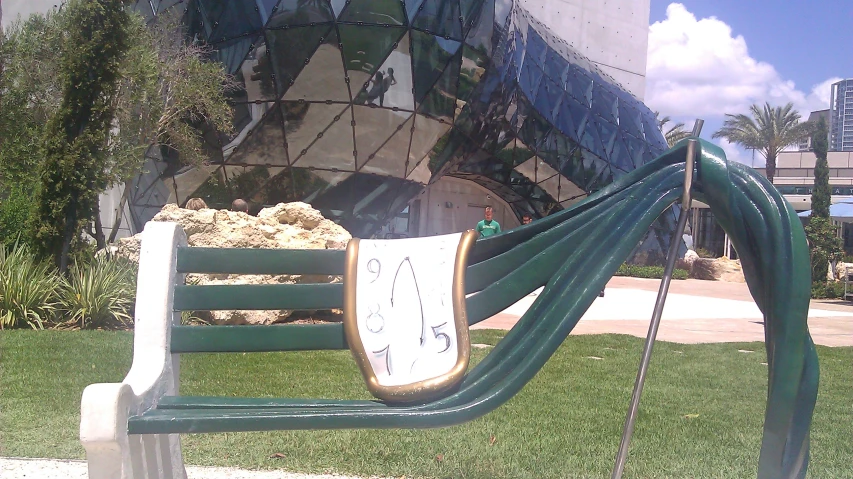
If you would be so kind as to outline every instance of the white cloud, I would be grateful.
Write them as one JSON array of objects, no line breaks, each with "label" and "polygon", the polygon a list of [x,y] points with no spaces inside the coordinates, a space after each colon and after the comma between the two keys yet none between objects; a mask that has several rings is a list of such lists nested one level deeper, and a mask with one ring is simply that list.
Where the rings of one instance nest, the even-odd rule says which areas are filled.
[{"label": "white cloud", "polygon": [[827,108],[829,103],[829,84],[839,79],[829,79],[815,86],[808,92],[799,91],[793,81],[783,79],[771,64],[757,60],[750,56],[744,36],[732,36],[732,29],[723,21],[714,17],[698,19],[681,4],[672,2],[667,9],[667,18],[650,26],[647,72],[647,86],[646,103],[653,109],[674,117],[687,116],[721,116],[727,113],[745,113],[751,104],[769,102],[774,106],[792,102],[805,118],[810,111]]}]

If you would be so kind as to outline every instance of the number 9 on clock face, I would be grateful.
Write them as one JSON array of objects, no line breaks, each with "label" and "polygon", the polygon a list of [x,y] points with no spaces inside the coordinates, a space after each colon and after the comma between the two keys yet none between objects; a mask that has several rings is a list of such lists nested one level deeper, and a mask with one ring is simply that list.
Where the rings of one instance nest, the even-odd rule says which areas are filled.
[{"label": "number 9 on clock face", "polygon": [[470,354],[467,320],[464,307],[464,276],[468,253],[476,237],[474,231],[458,234],[423,238],[388,240],[352,240],[348,246],[345,279],[345,327],[348,343],[372,393],[380,399],[406,401],[426,400],[447,390],[463,377]]}]

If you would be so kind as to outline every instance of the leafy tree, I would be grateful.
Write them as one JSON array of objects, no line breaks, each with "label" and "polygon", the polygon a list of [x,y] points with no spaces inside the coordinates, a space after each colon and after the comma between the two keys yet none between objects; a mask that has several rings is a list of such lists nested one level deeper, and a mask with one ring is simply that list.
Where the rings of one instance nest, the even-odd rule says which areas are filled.
[{"label": "leafy tree", "polygon": [[811,251],[812,271],[812,281],[826,281],[829,262],[840,261],[842,254],[841,240],[837,237],[836,227],[832,223],[830,216],[831,193],[829,183],[829,171],[827,159],[828,142],[827,137],[827,126],[824,119],[820,118],[816,125],[812,138],[813,149],[816,156],[815,181],[811,200],[812,204],[811,217],[806,227],[806,231]]},{"label": "leafy tree", "polygon": [[829,169],[827,160],[828,142],[828,129],[825,119],[821,117],[814,128],[811,142],[816,158],[814,187],[811,199],[812,212],[811,217],[815,217],[830,218],[831,191],[829,184]]},{"label": "leafy tree", "polygon": [[772,183],[775,175],[776,167],[776,160],[778,153],[791,145],[796,144],[810,135],[811,131],[811,126],[808,122],[800,123],[800,114],[793,108],[793,104],[789,103],[783,107],[771,107],[768,102],[762,107],[753,104],[750,108],[751,117],[743,114],[726,114],[727,118],[720,130],[713,134],[711,138],[723,138],[732,143],[738,144],[748,149],[758,150],[761,155],[766,159],[766,173],[768,180]]},{"label": "leafy tree", "polygon": [[36,245],[43,256],[52,257],[62,273],[67,271],[72,242],[79,233],[81,224],[93,216],[98,194],[109,186],[103,160],[115,112],[114,97],[120,77],[121,63],[129,47],[127,42],[129,18],[122,2],[111,0],[71,0],[66,4],[68,24],[66,49],[60,63],[59,74],[62,93],[62,100],[59,109],[47,123],[43,147],[44,161],[40,170],[40,188],[37,194],[37,210],[34,222]]},{"label": "leafy tree", "polygon": [[[213,53],[209,46],[185,43],[178,12],[162,15],[148,28],[140,15],[130,14],[124,29],[124,39],[127,49],[118,64],[117,83],[111,94],[103,98],[114,113],[98,159],[98,193],[115,184],[124,185],[124,191],[118,212],[122,211],[129,195],[131,181],[143,168],[146,150],[166,146],[185,164],[198,165],[208,158],[199,126],[228,133],[231,128],[232,111],[225,95],[235,88],[236,82],[228,76],[219,63],[203,61]],[[63,99],[64,77],[61,72],[64,59],[73,52],[70,36],[75,22],[75,6],[41,15],[33,15],[23,22],[15,23],[0,38],[0,104],[0,198],[9,196],[12,190],[37,191],[45,155],[43,148],[48,120],[58,113]],[[112,232],[102,230],[97,201],[93,201],[91,210],[80,217],[78,225],[95,240],[99,248],[112,241],[118,231],[118,217]]]},{"label": "leafy tree", "polygon": [[681,122],[675,124],[671,127],[667,128],[667,125],[671,120],[670,116],[666,116],[662,118],[659,117],[660,113],[655,111],[655,118],[657,119],[659,128],[664,135],[667,144],[671,147],[683,139],[690,136],[691,132],[684,130],[685,124]]}]

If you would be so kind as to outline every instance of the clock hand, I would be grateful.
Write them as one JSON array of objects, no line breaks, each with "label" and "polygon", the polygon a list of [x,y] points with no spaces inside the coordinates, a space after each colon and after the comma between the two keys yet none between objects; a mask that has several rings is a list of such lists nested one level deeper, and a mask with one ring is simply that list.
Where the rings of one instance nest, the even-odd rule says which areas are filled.
[{"label": "clock hand", "polygon": [[426,335],[426,327],[425,318],[422,301],[415,273],[409,257],[407,255],[401,262],[396,270],[392,286],[391,297],[390,301],[392,308],[394,305],[394,296],[398,274],[404,263],[408,263],[412,276],[414,282],[419,305],[422,325],[422,328],[420,340],[420,344],[422,347],[425,343]]}]

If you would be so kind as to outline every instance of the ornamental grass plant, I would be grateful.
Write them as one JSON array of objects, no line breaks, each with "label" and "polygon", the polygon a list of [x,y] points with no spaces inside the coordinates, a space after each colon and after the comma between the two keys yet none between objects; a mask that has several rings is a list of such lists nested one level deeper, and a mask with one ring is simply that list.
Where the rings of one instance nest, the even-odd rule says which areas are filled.
[{"label": "ornamental grass plant", "polygon": [[25,244],[16,242],[9,246],[0,245],[0,329],[27,327],[35,329],[43,329],[52,319],[57,306],[55,292],[61,282],[52,265],[37,260]]},{"label": "ornamental grass plant", "polygon": [[98,257],[88,264],[75,263],[67,278],[63,278],[59,290],[59,303],[58,310],[63,320],[56,325],[61,329],[130,329],[133,324],[132,311],[134,304],[136,285],[136,269],[130,262],[120,259],[113,259]]}]

